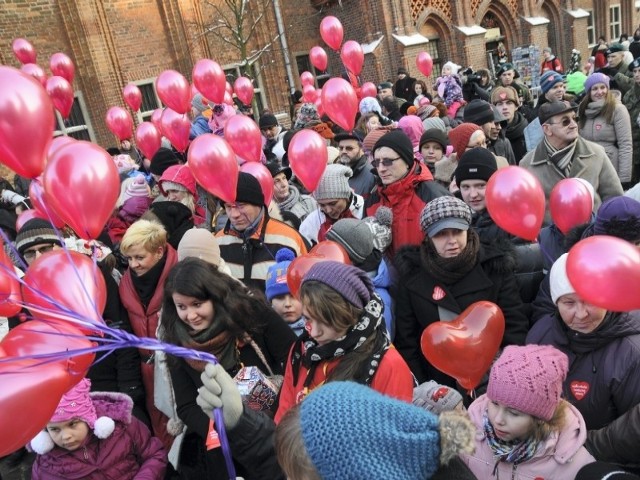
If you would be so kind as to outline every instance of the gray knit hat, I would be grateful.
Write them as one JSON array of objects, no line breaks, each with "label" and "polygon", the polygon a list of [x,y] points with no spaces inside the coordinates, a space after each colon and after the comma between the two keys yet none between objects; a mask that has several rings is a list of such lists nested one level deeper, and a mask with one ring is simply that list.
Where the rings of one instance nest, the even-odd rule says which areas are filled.
[{"label": "gray knit hat", "polygon": [[316,281],[325,284],[340,294],[345,300],[353,305],[357,308],[362,309],[366,306],[371,299],[374,291],[374,286],[372,281],[364,271],[354,266],[334,261],[323,261],[312,266],[304,276],[302,281],[302,285],[309,281]]},{"label": "gray knit hat", "polygon": [[209,104],[203,96],[202,94],[198,93],[193,96],[191,103],[191,106],[194,108],[201,114],[206,110],[210,108]]},{"label": "gray knit hat", "polygon": [[421,228],[425,234],[431,238],[441,231],[448,228],[463,230],[468,230],[470,226],[472,218],[472,212],[469,206],[462,201],[452,196],[443,196],[430,201],[421,212],[420,221]]},{"label": "gray knit hat", "polygon": [[363,263],[366,259],[372,253],[374,248],[373,233],[367,223],[362,220],[351,218],[345,218],[337,221],[326,234],[326,238],[340,244],[347,252],[352,262],[356,265]]},{"label": "gray knit hat", "polygon": [[49,243],[62,246],[61,240],[56,233],[51,223],[43,219],[35,218],[26,222],[17,234],[15,242],[16,248],[18,252],[21,256],[24,255],[25,250],[35,245]]},{"label": "gray knit hat", "polygon": [[317,187],[312,194],[316,200],[337,199],[350,199],[352,192],[348,180],[353,174],[351,168],[340,164],[329,164],[326,168],[320,181]]}]

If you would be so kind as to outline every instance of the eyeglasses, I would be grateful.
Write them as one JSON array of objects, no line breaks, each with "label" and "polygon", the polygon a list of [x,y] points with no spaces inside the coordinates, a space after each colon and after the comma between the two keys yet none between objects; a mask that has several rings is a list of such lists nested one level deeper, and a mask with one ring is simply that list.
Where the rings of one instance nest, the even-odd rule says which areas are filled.
[{"label": "eyeglasses", "polygon": [[43,254],[49,252],[53,250],[54,246],[53,244],[49,244],[35,249],[25,251],[23,255],[26,260],[31,260],[35,259],[38,253]]},{"label": "eyeglasses", "polygon": [[565,117],[559,122],[546,122],[546,124],[551,125],[559,124],[563,127],[568,127],[572,122],[576,122],[577,124],[578,118],[576,115],[569,117]]},{"label": "eyeglasses", "polygon": [[390,158],[374,159],[371,163],[374,168],[378,168],[380,164],[381,164],[386,167],[390,167],[393,163],[394,162],[400,159],[401,159],[401,157],[397,157],[395,158]]}]

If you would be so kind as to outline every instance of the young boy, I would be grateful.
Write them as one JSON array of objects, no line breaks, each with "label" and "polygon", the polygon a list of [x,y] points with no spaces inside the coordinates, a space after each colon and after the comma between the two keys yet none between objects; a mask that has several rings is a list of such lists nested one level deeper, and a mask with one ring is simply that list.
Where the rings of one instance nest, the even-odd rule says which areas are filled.
[{"label": "young boy", "polygon": [[276,252],[276,263],[268,269],[266,281],[266,292],[267,299],[277,314],[281,316],[298,337],[302,334],[305,326],[305,322],[302,316],[302,306],[300,301],[291,294],[287,282],[287,270],[292,261],[295,257],[291,250],[284,248]]}]

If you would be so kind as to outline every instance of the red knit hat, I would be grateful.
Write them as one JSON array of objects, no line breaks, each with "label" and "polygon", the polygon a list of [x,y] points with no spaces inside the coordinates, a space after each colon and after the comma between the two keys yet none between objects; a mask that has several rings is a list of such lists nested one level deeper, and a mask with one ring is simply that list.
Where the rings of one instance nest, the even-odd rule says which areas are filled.
[{"label": "red knit hat", "polygon": [[463,123],[448,132],[448,135],[450,142],[458,156],[465,152],[468,143],[473,133],[478,130],[482,130],[480,126],[472,123]]}]

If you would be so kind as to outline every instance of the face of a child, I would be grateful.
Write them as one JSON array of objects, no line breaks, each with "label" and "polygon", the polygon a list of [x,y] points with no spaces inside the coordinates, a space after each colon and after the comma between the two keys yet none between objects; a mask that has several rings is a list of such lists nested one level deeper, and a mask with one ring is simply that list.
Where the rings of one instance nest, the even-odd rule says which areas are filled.
[{"label": "face of a child", "polygon": [[346,334],[347,330],[340,331],[326,323],[323,320],[312,317],[310,313],[303,305],[302,312],[306,319],[305,328],[313,339],[321,346],[327,344],[340,338]]},{"label": "face of a child", "polygon": [[509,407],[502,403],[490,400],[488,406],[487,414],[489,420],[493,427],[497,437],[504,441],[524,440],[528,438],[532,432],[534,427],[534,419],[532,416]]},{"label": "face of a child", "polygon": [[74,451],[81,447],[89,433],[89,425],[80,419],[72,419],[72,420],[61,422],[52,422],[48,423],[46,428],[54,443],[58,446],[69,451]]},{"label": "face of a child", "polygon": [[447,76],[451,74],[451,68],[448,66],[444,66],[442,69],[442,74],[443,76]]},{"label": "face of a child", "polygon": [[421,152],[424,158],[425,162],[430,163],[434,163],[442,159],[444,152],[442,147],[438,142],[428,141],[422,145]]},{"label": "face of a child", "polygon": [[292,323],[298,320],[302,314],[302,306],[301,302],[290,294],[288,294],[272,297],[271,304],[275,312],[288,323]]}]

